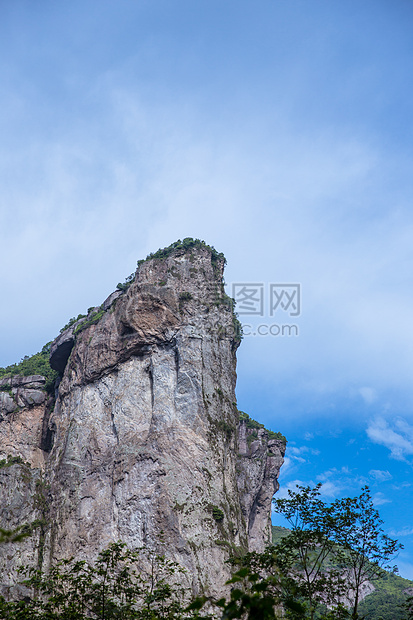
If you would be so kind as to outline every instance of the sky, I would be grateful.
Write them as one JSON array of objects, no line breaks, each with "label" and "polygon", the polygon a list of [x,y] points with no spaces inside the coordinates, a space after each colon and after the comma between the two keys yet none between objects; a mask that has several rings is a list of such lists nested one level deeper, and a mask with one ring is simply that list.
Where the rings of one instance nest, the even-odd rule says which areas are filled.
[{"label": "sky", "polygon": [[[260,314],[239,314],[246,334],[238,353],[238,407],[288,438],[286,461],[281,474],[281,496],[296,484],[322,483],[325,500],[358,495],[363,484],[369,484],[387,532],[406,545],[396,560],[402,575],[413,579],[413,335],[411,324],[413,301],[413,85],[413,5],[410,0],[287,0],[73,0],[69,3],[51,1],[0,0],[0,287],[0,367],[39,351],[70,318],[102,302],[148,253],[185,237],[201,238],[225,254],[227,293],[254,288]],[[300,312],[293,315],[287,297],[300,293]],[[274,290],[281,298],[274,309]]]}]

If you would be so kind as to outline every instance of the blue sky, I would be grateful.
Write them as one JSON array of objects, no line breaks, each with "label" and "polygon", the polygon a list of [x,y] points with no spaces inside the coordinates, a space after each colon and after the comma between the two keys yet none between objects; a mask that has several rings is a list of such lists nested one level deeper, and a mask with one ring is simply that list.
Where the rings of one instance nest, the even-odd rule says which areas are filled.
[{"label": "blue sky", "polygon": [[[184,1],[73,0],[69,3],[7,0],[0,3],[0,265],[0,283],[4,298],[0,308],[0,365],[7,365],[39,350],[73,316],[102,301],[147,253],[186,236],[203,238],[228,257],[226,279],[230,293],[232,282],[263,283],[267,295],[270,283],[301,283],[302,301],[298,337],[246,336],[238,354],[238,406],[289,438],[288,458],[281,477],[282,491],[295,482],[324,482],[325,496],[356,495],[365,481],[370,484],[387,529],[406,545],[398,560],[403,575],[413,577],[413,503],[412,480],[413,444],[413,336],[411,326],[413,299],[413,174],[413,87],[413,4],[409,1],[352,0]],[[284,322],[288,316],[270,317],[266,305],[264,317],[252,317],[252,325]]]}]

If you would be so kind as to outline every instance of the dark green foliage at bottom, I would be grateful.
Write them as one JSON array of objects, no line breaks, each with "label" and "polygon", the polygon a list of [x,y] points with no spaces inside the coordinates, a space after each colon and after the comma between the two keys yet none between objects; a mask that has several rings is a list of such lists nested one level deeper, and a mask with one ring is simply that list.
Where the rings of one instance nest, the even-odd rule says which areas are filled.
[{"label": "dark green foliage at bottom", "polygon": [[[8,455],[6,459],[0,459],[0,469],[8,467],[10,467],[15,464],[20,464],[24,465],[26,464],[22,458],[21,457],[17,455],[17,456]],[[29,466],[30,468],[30,464],[27,464]]]},{"label": "dark green foliage at bottom", "polygon": [[[214,620],[278,620],[285,618],[292,620],[306,620],[312,616],[316,620],[345,620],[350,618],[348,611],[339,605],[330,610],[321,605],[316,614],[310,616],[308,605],[296,584],[279,569],[276,547],[270,547],[263,553],[250,553],[227,560],[233,570],[233,576],[227,583],[231,588],[226,598],[194,597],[191,591],[183,586],[186,571],[176,563],[145,548],[131,550],[118,541],[100,553],[94,565],[72,559],[59,561],[47,574],[29,567],[21,569],[21,583],[27,587],[27,594],[23,600],[9,602],[0,596],[0,620]],[[375,593],[366,598],[367,605],[359,610],[358,620],[407,620],[412,617],[401,606],[407,599],[399,589],[400,583],[411,585],[405,580],[387,573]],[[20,540],[28,534],[16,530],[12,532],[0,531],[0,544]]]},{"label": "dark green foliage at bottom", "polygon": [[[36,569],[27,568],[22,570],[23,583],[28,589],[28,594],[23,601],[8,602],[0,596],[0,619],[5,620],[83,620],[89,619],[102,620],[168,620],[189,618],[202,620],[202,615],[186,612],[187,603],[185,590],[180,584],[180,574],[185,571],[177,564],[146,549],[131,551],[122,543],[114,543],[100,553],[95,564],[91,565],[84,561],[64,560],[58,563],[46,574]],[[141,564],[145,567],[144,571],[139,570]]]}]

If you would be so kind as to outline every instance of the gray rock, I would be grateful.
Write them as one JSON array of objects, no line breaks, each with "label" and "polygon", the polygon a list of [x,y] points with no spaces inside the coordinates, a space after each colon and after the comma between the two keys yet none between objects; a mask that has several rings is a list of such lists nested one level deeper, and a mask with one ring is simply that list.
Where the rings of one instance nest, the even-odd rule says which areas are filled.
[{"label": "gray rock", "polygon": [[255,430],[247,427],[246,422],[241,422],[239,427],[238,440],[238,456],[237,479],[243,515],[246,521],[249,543],[249,550],[254,551],[261,551],[265,545],[271,541],[271,501],[274,494],[279,489],[278,477],[285,452],[285,445],[279,440],[269,440],[267,432],[263,429]]},{"label": "gray rock", "polygon": [[29,407],[35,405],[39,405],[45,402],[47,396],[45,391],[36,389],[20,388],[14,389],[12,390],[15,394],[14,398],[20,408]]},{"label": "gray rock", "polygon": [[[51,365],[63,374],[52,416],[46,401],[36,404],[36,390],[17,387],[16,398],[28,404],[12,420],[0,422],[0,449],[15,454],[29,452],[31,462],[44,469],[44,481],[49,489],[42,555],[45,564],[62,557],[92,560],[106,544],[121,539],[131,547],[145,545],[165,553],[187,569],[186,585],[198,592],[220,595],[230,571],[225,563],[231,549],[262,550],[268,541],[271,500],[283,454],[283,444],[268,440],[268,434],[262,429],[251,442],[244,424],[240,427],[235,399],[237,337],[234,332],[232,310],[225,296],[222,281],[223,261],[212,261],[208,248],[176,252],[162,260],[152,259],[141,265],[129,290],[110,295],[101,319],[73,335],[74,326],[62,333],[51,346]],[[47,431],[54,439],[50,455],[41,451]],[[13,558],[5,562],[9,571],[16,569]],[[222,510],[223,518],[216,520],[216,509]]]},{"label": "gray rock", "polygon": [[46,381],[45,377],[40,375],[36,375],[26,376],[14,375],[11,380],[11,387],[18,387],[23,386],[26,388],[41,388],[45,385]]},{"label": "gray rock", "polygon": [[52,344],[50,354],[50,366],[55,370],[61,374],[63,373],[69,357],[75,342],[75,338],[73,334],[75,324],[62,333]]},{"label": "gray rock", "polygon": [[[15,464],[0,469],[0,522],[5,529],[13,530],[24,525],[29,525],[42,518],[38,505],[39,492],[42,484],[40,469],[33,469],[23,464]],[[23,587],[15,585],[23,580],[16,570],[22,565],[35,566],[39,559],[39,550],[41,546],[41,527],[35,527],[31,536],[18,543],[9,543],[1,545],[0,562],[0,593],[6,596],[10,595],[19,597],[30,593]]]},{"label": "gray rock", "polygon": [[6,392],[0,391],[0,414],[7,414],[12,412],[17,409],[17,404],[13,398]]},{"label": "gray rock", "polygon": [[123,291],[117,290],[116,290],[108,296],[101,306],[104,311],[108,310],[112,305],[116,299],[123,295]]}]

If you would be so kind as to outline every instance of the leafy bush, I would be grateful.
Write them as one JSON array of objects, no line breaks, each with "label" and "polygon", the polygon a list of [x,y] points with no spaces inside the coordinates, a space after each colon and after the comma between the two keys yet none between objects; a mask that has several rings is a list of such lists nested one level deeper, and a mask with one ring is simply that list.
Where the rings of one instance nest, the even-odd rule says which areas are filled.
[{"label": "leafy bush", "polygon": [[219,522],[223,521],[224,517],[224,513],[221,509],[216,506],[212,506],[212,515],[215,521]]},{"label": "leafy bush", "polygon": [[182,292],[179,296],[179,301],[182,302],[188,301],[192,299],[193,297],[191,293],[189,292]]},{"label": "leafy bush", "polygon": [[[276,439],[280,441],[285,445],[287,444],[287,440],[283,434],[279,432],[272,431],[265,428],[264,424],[258,422],[251,418],[247,413],[238,410],[239,417],[239,421],[245,423],[248,429],[252,429],[255,430],[264,429],[268,434],[269,439]],[[256,433],[255,435],[256,439],[258,436]]]},{"label": "leafy bush", "polygon": [[138,266],[147,261],[153,259],[165,259],[178,250],[185,250],[201,248],[205,248],[211,252],[211,261],[213,265],[222,259],[226,265],[226,260],[224,254],[217,252],[213,246],[207,245],[204,241],[188,237],[182,240],[179,239],[168,247],[160,249],[153,253],[151,253],[144,259],[138,260]]},{"label": "leafy bush", "polygon": [[124,283],[118,283],[117,285],[117,289],[122,291],[126,291],[131,285],[133,282],[135,278],[135,273],[132,273],[126,278]]},{"label": "leafy bush", "polygon": [[[338,522],[335,515],[323,502],[319,503],[317,487],[314,492],[306,488],[282,504],[291,517],[299,511],[299,518],[304,517],[304,529],[299,528],[294,537],[292,531],[284,528],[276,546],[270,546],[262,553],[252,552],[233,555],[227,562],[232,568],[232,577],[226,584],[232,588],[228,596],[218,599],[204,596],[196,597],[181,584],[186,571],[178,564],[146,548],[130,550],[122,542],[113,543],[101,552],[93,565],[85,561],[63,560],[54,565],[45,573],[34,567],[22,567],[20,573],[29,592],[23,600],[7,601],[0,596],[0,618],[6,620],[215,620],[276,620],[282,618],[293,620],[341,620],[361,617],[342,607],[341,602],[328,610],[324,604],[332,590],[327,578],[333,567],[329,564],[327,577],[318,571],[323,565],[320,554],[323,548],[334,553],[335,546],[329,544],[328,531],[333,533]],[[300,571],[294,580],[290,571],[297,559],[315,564],[318,575],[313,605],[308,599],[308,588],[303,588],[304,574]],[[391,594],[386,602],[384,595],[376,597],[379,608],[367,608],[367,619],[379,620],[379,613],[387,620],[398,620],[405,617],[394,607],[399,599]],[[10,543],[19,541],[36,527],[36,522],[13,531],[0,530],[0,543]],[[225,540],[216,540],[215,544],[233,551],[233,545]],[[314,550],[304,558],[297,553],[303,545],[308,550],[314,546]],[[216,506],[210,506],[220,520],[224,513]],[[393,594],[394,576],[386,573]],[[342,580],[347,592],[351,586],[347,580]],[[285,550],[293,551],[293,557],[285,556]],[[371,594],[366,600],[374,600]]]},{"label": "leafy bush", "polygon": [[105,312],[101,307],[99,310],[95,312],[88,316],[86,320],[81,323],[74,329],[73,334],[76,335],[92,325],[97,323],[101,319]]},{"label": "leafy bush", "polygon": [[76,317],[72,317],[65,326],[60,329],[60,333],[62,333],[72,326],[75,323],[81,319],[86,317],[88,315],[80,314]]},{"label": "leafy bush", "polygon": [[[296,491],[288,490],[288,498],[273,499],[275,511],[283,515],[292,528],[287,535],[279,531],[275,548],[278,566],[284,576],[288,578],[306,605],[311,619],[319,618],[318,612],[328,613],[324,606],[337,607],[336,615],[322,617],[360,619],[359,608],[363,584],[380,581],[386,569],[392,568],[389,563],[402,546],[385,534],[381,526],[383,522],[374,506],[368,486],[363,487],[359,497],[338,499],[327,505],[321,498],[320,483],[313,488],[298,486]],[[349,611],[342,608],[342,601],[348,599]]]},{"label": "leafy bush", "polygon": [[268,434],[270,440],[271,439],[275,439],[281,441],[285,445],[287,444],[287,440],[285,436],[280,432],[275,432],[271,430],[267,429],[266,430]]},{"label": "leafy bush", "polygon": [[4,468],[9,467],[15,464],[20,464],[24,465],[26,464],[23,459],[19,456],[13,456],[9,455],[8,454],[7,459],[1,459],[0,462],[0,469]]},{"label": "leafy bush", "polygon": [[37,375],[43,375],[46,379],[46,383],[45,388],[49,393],[53,392],[55,382],[58,376],[58,373],[50,367],[49,359],[50,353],[51,341],[42,348],[41,352],[37,353],[32,356],[26,356],[18,363],[10,365],[4,368],[0,368],[0,377],[12,377],[16,375],[24,376]]},{"label": "leafy bush", "polygon": [[100,553],[95,564],[91,565],[84,561],[63,560],[53,566],[47,574],[35,568],[23,568],[21,572],[25,579],[23,583],[35,594],[32,598],[28,596],[23,600],[7,602],[0,596],[0,618],[11,620],[84,620],[88,619],[103,620],[167,620],[199,617],[192,614],[188,616],[185,611],[189,597],[183,587],[175,582],[184,571],[178,564],[146,549],[128,550],[123,543],[114,543]]}]

